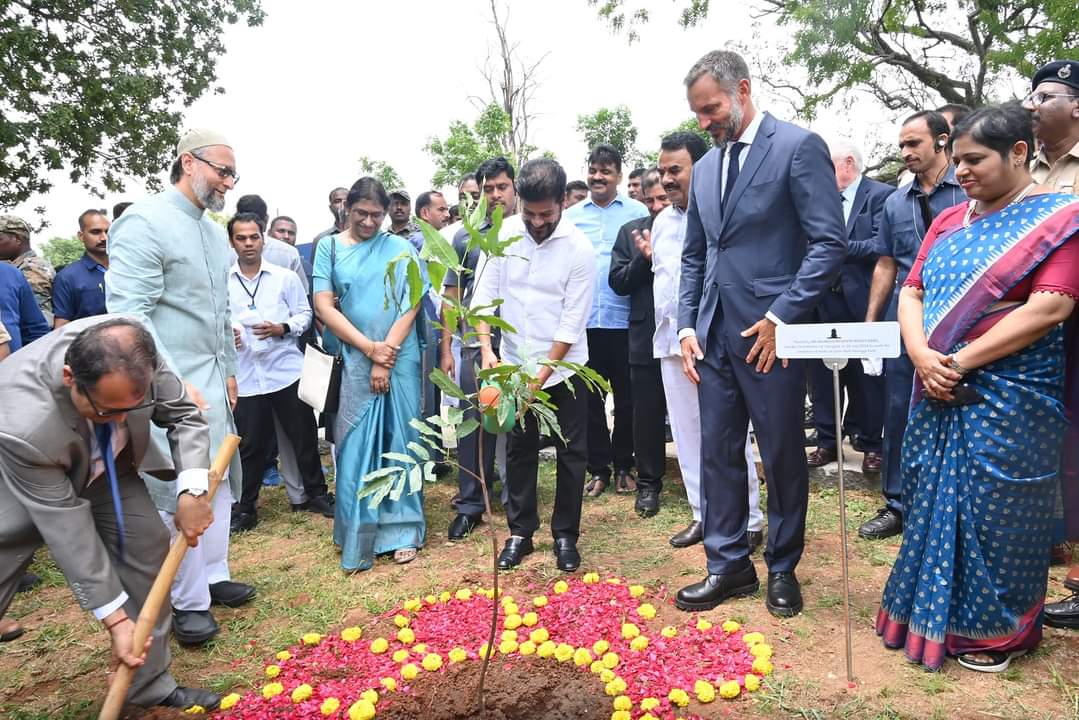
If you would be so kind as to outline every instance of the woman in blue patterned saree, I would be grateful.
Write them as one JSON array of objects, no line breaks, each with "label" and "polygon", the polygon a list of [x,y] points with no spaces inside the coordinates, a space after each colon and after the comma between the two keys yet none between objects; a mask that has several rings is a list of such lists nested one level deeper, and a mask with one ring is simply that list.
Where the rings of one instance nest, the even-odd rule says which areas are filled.
[{"label": "woman in blue patterned saree", "polygon": [[426,537],[422,493],[404,494],[397,500],[387,497],[373,509],[368,498],[357,497],[365,475],[390,463],[382,455],[387,452],[408,453],[407,443],[418,440],[418,433],[409,423],[420,416],[421,378],[421,335],[416,328],[417,307],[410,307],[404,263],[398,265],[396,281],[388,285],[385,278],[388,264],[403,252],[414,252],[408,240],[380,230],[390,200],[380,181],[365,176],[353,185],[346,201],[350,229],[319,242],[314,263],[314,300],[316,311],[334,337],[328,339],[328,347],[340,341],[344,360],[339,409],[334,418],[333,432],[336,443],[336,502],[333,539],[342,552],[341,566],[348,571],[370,569],[376,555],[392,553],[399,564],[413,560]]},{"label": "woman in blue patterned saree", "polygon": [[1063,385],[1066,363],[1076,359],[1065,347],[1063,324],[1072,314],[1079,296],[1079,198],[1033,184],[1027,169],[1034,144],[1030,114],[1015,104],[978,110],[957,126],[950,139],[957,177],[971,201],[941,213],[931,226],[900,296],[899,316],[904,342],[917,371],[910,419],[903,441],[903,499],[908,511],[901,548],[884,592],[876,627],[886,647],[904,648],[908,659],[937,671],[949,654],[967,669],[996,673],[1040,642],[1054,515],[1058,507],[1061,445],[1068,422]]}]

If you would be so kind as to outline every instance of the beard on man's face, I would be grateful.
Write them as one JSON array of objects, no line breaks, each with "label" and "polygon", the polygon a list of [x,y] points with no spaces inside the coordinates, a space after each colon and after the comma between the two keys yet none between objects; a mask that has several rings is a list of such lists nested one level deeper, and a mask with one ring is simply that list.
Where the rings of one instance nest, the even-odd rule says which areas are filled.
[{"label": "beard on man's face", "polygon": [[217,212],[222,211],[225,203],[224,196],[217,193],[212,183],[208,180],[204,174],[200,172],[195,174],[192,181],[192,190],[196,197],[206,210]]}]

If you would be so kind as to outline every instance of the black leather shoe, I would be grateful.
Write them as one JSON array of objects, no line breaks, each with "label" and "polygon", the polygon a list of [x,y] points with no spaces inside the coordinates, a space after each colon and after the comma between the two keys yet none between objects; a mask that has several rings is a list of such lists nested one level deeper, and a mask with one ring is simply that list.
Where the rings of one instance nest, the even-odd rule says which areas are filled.
[{"label": "black leather shoe", "polygon": [[893,509],[885,507],[880,509],[875,516],[860,526],[858,533],[862,538],[873,540],[882,539],[901,534],[903,529],[902,516]]},{"label": "black leather shoe", "polygon": [[505,542],[503,549],[498,557],[498,569],[505,570],[518,566],[522,561],[525,556],[531,554],[534,550],[533,543],[531,537],[511,536]]},{"label": "black leather shoe", "polygon": [[766,603],[767,610],[774,616],[784,618],[792,617],[798,614],[803,609],[803,602],[799,582],[793,572],[769,573]]},{"label": "black leather shoe", "polygon": [[179,644],[187,646],[195,646],[200,645],[210,640],[219,632],[220,628],[210,611],[191,611],[173,610],[173,633]]},{"label": "black leather shoe", "polygon": [[685,587],[678,591],[674,601],[677,608],[688,611],[703,611],[712,609],[728,599],[753,594],[759,589],[759,583],[755,569],[751,563],[746,568],[730,574],[710,574],[704,580]]},{"label": "black leather shoe", "polygon": [[1079,591],[1059,602],[1049,603],[1044,606],[1044,623],[1051,627],[1066,629],[1079,629]]},{"label": "black leather shoe", "polygon": [[448,534],[449,541],[457,541],[465,538],[479,525],[482,516],[478,515],[471,515],[463,513],[458,513],[449,525]]},{"label": "black leather shoe", "polygon": [[317,497],[311,498],[307,501],[305,509],[309,512],[320,514],[324,517],[333,518],[335,514],[335,498],[332,493],[327,493]]},{"label": "black leather shoe", "polygon": [[819,447],[807,456],[807,463],[808,467],[813,468],[821,467],[837,461],[838,457],[836,448],[829,448]]},{"label": "black leather shoe", "polygon": [[658,513],[660,505],[660,498],[657,490],[650,488],[638,488],[637,497],[635,503],[635,510],[638,515],[643,518],[653,517]]},{"label": "black leather shoe", "polygon": [[250,513],[234,510],[231,515],[230,526],[230,534],[234,534],[249,531],[255,528],[258,522],[257,517],[254,513]]},{"label": "black leather shoe", "polygon": [[702,541],[703,537],[703,527],[701,522],[697,521],[692,521],[687,527],[678,533],[671,537],[669,541],[670,545],[676,548],[682,548],[689,547]]},{"label": "black leather shoe", "polygon": [[638,486],[633,474],[630,470],[617,470],[614,475],[614,481],[616,493],[621,494],[632,494],[638,492]]},{"label": "black leather shoe", "polygon": [[35,574],[27,572],[19,579],[16,590],[16,593],[23,593],[28,592],[41,582],[41,578]]},{"label": "black leather shoe", "polygon": [[248,602],[256,596],[256,589],[251,585],[229,581],[222,581],[208,585],[212,604],[233,608],[238,607]]},{"label": "black leather shoe", "polygon": [[749,552],[751,556],[760,548],[763,543],[764,537],[763,531],[751,531],[747,531],[747,538],[749,546]]},{"label": "black leather shoe", "polygon": [[567,538],[557,538],[554,542],[554,547],[553,551],[555,556],[558,569],[564,572],[575,572],[580,566],[581,559],[574,540]]},{"label": "black leather shoe", "polygon": [[611,482],[610,476],[596,473],[592,475],[586,483],[584,487],[584,497],[597,497],[603,494]]},{"label": "black leather shoe", "polygon": [[158,704],[162,706],[171,707],[183,710],[198,706],[208,712],[217,709],[221,700],[221,696],[212,692],[203,689],[182,687],[178,686],[163,700]]}]

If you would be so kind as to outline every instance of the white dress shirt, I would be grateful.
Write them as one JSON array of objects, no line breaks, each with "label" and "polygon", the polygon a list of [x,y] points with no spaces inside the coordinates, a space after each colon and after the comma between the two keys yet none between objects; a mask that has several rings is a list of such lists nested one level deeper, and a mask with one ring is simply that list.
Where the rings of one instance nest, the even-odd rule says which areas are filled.
[{"label": "white dress shirt", "polygon": [[[503,239],[518,237],[505,251],[505,257],[490,258],[480,255],[471,308],[487,305],[497,298],[505,300],[499,307],[501,318],[514,328],[516,332],[502,332],[501,357],[509,363],[520,365],[547,358],[553,342],[563,342],[571,345],[563,360],[582,364],[588,361],[586,327],[592,305],[596,273],[596,263],[592,245],[586,236],[563,215],[551,236],[538,245],[530,236],[520,216],[513,216],[504,222],[500,234]],[[570,377],[572,373],[556,369],[543,386],[550,387]]]},{"label": "white dress shirt", "polygon": [[[230,309],[234,324],[242,328],[241,346],[237,351],[238,361],[237,380],[239,397],[268,394],[280,390],[296,382],[302,374],[303,355],[298,348],[296,340],[311,325],[312,313],[303,286],[295,272],[263,260],[258,275],[249,279],[242,274],[237,263],[232,266],[229,273],[229,289]],[[289,334],[260,341],[249,328],[257,320],[268,321],[276,324],[285,323],[289,324]]]},{"label": "white dress shirt", "polygon": [[675,205],[670,205],[658,214],[653,223],[651,232],[654,308],[656,329],[653,340],[653,357],[659,358],[681,355],[678,326],[679,286],[681,270],[681,261],[687,213]]},{"label": "white dress shirt", "polygon": [[844,222],[848,224],[853,207],[854,200],[862,179],[861,175],[856,175],[854,179],[841,193]]}]

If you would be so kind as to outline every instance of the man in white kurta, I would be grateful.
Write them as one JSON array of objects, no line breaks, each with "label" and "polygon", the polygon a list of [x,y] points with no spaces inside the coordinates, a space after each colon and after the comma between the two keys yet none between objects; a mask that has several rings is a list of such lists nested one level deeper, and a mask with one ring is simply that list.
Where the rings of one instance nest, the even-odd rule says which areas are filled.
[{"label": "man in white kurta", "polygon": [[[231,411],[236,401],[236,354],[230,317],[227,278],[231,251],[223,228],[206,214],[206,210],[222,210],[225,193],[235,187],[235,158],[227,140],[211,130],[192,130],[181,138],[170,177],[172,188],[134,203],[112,226],[109,239],[110,266],[106,281],[106,303],[109,311],[136,315],[147,320],[161,352],[189,386],[200,392],[211,435],[211,453],[215,453],[227,433],[236,431]],[[172,588],[173,632],[182,644],[199,644],[212,638],[219,629],[209,610],[211,602],[235,607],[255,596],[254,587],[232,582],[227,561],[231,504],[242,488],[239,456],[235,455],[229,470],[228,483],[222,483],[213,502],[214,521],[197,547],[188,550]],[[146,473],[144,478],[166,526],[174,533],[175,495]],[[164,432],[155,428],[154,441],[167,448]],[[143,466],[142,471],[158,470]]]}]

